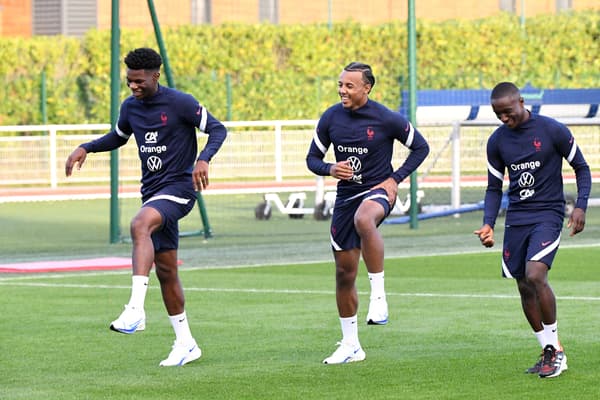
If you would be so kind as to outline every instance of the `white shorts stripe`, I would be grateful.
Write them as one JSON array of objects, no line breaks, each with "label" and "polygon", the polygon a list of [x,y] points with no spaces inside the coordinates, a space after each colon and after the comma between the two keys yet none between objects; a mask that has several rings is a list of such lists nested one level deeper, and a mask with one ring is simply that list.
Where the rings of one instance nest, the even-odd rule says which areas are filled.
[{"label": "white shorts stripe", "polygon": [[330,241],[332,246],[335,251],[341,251],[342,249],[334,240],[332,236],[330,234]]},{"label": "white shorts stripe", "polygon": [[387,195],[386,195],[379,193],[377,194],[373,194],[375,195],[368,196],[363,199],[363,203],[366,200],[372,200],[377,198],[381,198],[387,200],[385,201],[389,200]]},{"label": "white shorts stripe", "polygon": [[187,199],[171,195],[163,194],[161,195],[153,196],[145,202],[144,201],[143,205],[149,204],[147,203],[158,200],[167,200],[172,201],[179,204],[188,204],[191,199]]},{"label": "white shorts stripe", "polygon": [[504,273],[504,276],[509,279],[514,279],[514,278],[510,272],[508,267],[505,263],[503,259],[502,260],[502,269]]},{"label": "white shorts stripe", "polygon": [[531,261],[538,261],[540,260],[548,254],[555,250],[559,245],[560,241],[560,234],[559,237],[551,244],[536,254],[531,258]]}]

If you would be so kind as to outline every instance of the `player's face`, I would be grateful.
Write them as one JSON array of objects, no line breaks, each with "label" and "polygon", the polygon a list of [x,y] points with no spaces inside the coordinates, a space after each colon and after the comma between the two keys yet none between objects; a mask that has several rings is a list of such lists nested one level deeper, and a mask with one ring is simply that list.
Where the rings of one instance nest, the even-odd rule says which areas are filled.
[{"label": "player's face", "polygon": [[518,126],[528,118],[528,113],[524,106],[523,98],[519,96],[505,96],[497,99],[492,99],[491,104],[494,112],[500,121],[512,129],[516,128]]},{"label": "player's face", "polygon": [[140,100],[151,96],[156,93],[158,86],[157,88],[158,77],[160,76],[159,72],[154,71],[140,70],[127,69],[127,84],[131,91],[133,96]]},{"label": "player's face", "polygon": [[341,99],[341,102],[344,108],[354,110],[364,105],[367,101],[371,85],[365,84],[362,78],[362,72],[358,71],[346,71],[344,70],[339,77],[338,86],[338,93]]}]

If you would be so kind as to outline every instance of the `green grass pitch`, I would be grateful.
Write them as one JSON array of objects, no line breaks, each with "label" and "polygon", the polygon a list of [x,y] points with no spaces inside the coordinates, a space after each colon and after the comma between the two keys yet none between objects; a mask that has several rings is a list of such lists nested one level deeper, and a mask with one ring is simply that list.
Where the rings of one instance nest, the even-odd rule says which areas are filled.
[{"label": "green grass pitch", "polygon": [[107,326],[117,316],[129,294],[129,272],[1,276],[0,300],[3,306],[0,340],[2,348],[0,399],[355,399],[521,399],[526,398],[597,399],[600,370],[597,316],[600,300],[597,281],[599,248],[562,249],[550,276],[558,299],[560,335],[569,359],[569,370],[559,377],[545,380],[522,372],[534,362],[540,348],[522,316],[514,282],[500,279],[497,253],[389,259],[385,267],[391,322],[385,326],[368,326],[363,323],[368,295],[364,266],[358,282],[361,302],[359,335],[368,358],[362,363],[328,366],[320,362],[334,350],[340,333],[335,307],[332,263],[218,269],[183,268],[181,274],[186,289],[187,309],[193,331],[204,352],[202,359],[180,368],[160,368],[157,363],[168,353],[173,336],[154,277],[146,300],[147,330],[130,336],[113,333]]},{"label": "green grass pitch", "polygon": [[[174,337],[161,300],[157,281],[153,274],[146,304],[147,330],[130,336],[109,331],[108,325],[120,312],[130,293],[130,271],[35,274],[0,274],[0,399],[371,399],[598,399],[600,375],[599,309],[600,209],[589,209],[585,232],[571,239],[566,229],[549,279],[557,295],[560,337],[568,357],[569,370],[557,378],[543,379],[522,372],[535,362],[540,349],[521,311],[515,282],[500,278],[500,247],[484,250],[471,232],[481,225],[481,213],[423,221],[415,231],[404,225],[379,227],[386,240],[386,282],[391,322],[385,326],[367,326],[364,322],[368,298],[368,281],[362,264],[357,284],[360,292],[359,335],[368,358],[360,363],[328,366],[321,363],[334,349],[341,336],[334,295],[334,274],[328,238],[328,223],[307,218],[295,221],[277,214],[268,221],[254,221],[253,208],[261,197],[249,197],[236,203],[206,198],[215,235],[207,243],[198,237],[181,239],[181,276],[186,292],[187,310],[193,332],[203,351],[202,359],[180,368],[162,368],[157,365],[168,353]],[[108,244],[108,201],[83,201],[4,204],[0,207],[0,252],[5,262],[129,255],[130,244]],[[183,223],[185,229],[198,228],[198,214]],[[496,233],[501,238],[501,224]]]}]

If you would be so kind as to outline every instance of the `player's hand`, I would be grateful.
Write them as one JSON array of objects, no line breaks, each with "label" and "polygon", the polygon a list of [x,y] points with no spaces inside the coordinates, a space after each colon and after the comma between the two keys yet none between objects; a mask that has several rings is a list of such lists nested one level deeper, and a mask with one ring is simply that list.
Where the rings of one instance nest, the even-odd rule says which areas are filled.
[{"label": "player's hand", "polygon": [[209,166],[208,162],[202,160],[198,160],[192,173],[194,188],[197,191],[201,191],[207,187],[209,183],[208,174]]},{"label": "player's hand", "polygon": [[490,225],[486,224],[485,224],[478,230],[474,231],[474,234],[478,236],[483,246],[488,247],[493,247],[495,242],[494,239],[494,232]]},{"label": "player's hand", "polygon": [[341,161],[336,163],[331,166],[330,171],[330,175],[336,179],[345,180],[350,180],[354,173],[352,168],[347,160],[345,161]]},{"label": "player's hand", "polygon": [[397,197],[398,187],[398,183],[391,177],[385,180],[377,185],[373,186],[370,190],[378,189],[379,188],[383,188],[386,192],[388,197],[388,201],[391,207],[394,205]]},{"label": "player's hand", "polygon": [[571,228],[570,236],[573,236],[578,233],[584,230],[585,222],[585,211],[580,208],[575,208],[570,216],[567,224],[567,228]]},{"label": "player's hand", "polygon": [[77,165],[77,169],[80,170],[86,159],[87,155],[87,151],[82,147],[77,147],[68,157],[65,164],[65,173],[67,177],[71,176],[72,172],[74,166]]}]

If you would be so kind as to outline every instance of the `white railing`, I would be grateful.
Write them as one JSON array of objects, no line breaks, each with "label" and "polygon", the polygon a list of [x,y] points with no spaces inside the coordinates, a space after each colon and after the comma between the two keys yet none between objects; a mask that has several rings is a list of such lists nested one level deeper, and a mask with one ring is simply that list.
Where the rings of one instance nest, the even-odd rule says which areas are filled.
[{"label": "white railing", "polygon": [[[63,173],[65,159],[77,145],[97,137],[110,129],[110,124],[87,124],[80,125],[0,126],[0,190],[24,186],[53,189],[63,185],[106,183],[110,182],[110,153],[99,153],[89,156],[82,171],[67,179]],[[229,135],[223,147],[211,164],[211,183],[230,183],[234,187],[242,182],[258,182],[266,185],[284,183],[294,180],[314,182],[314,177],[306,168],[305,157],[314,133],[315,120],[294,120],[290,121],[247,121],[225,122]],[[474,120],[449,123],[424,123],[418,127],[430,144],[431,153],[419,170],[419,186],[425,189],[429,187],[448,188],[449,196],[435,202],[459,207],[461,203],[461,189],[470,186],[485,186],[486,174],[485,148],[487,139],[499,122]],[[569,126],[574,133],[578,144],[582,149],[595,177],[600,175],[600,118],[573,118],[560,120]],[[135,140],[130,140],[128,144],[119,149],[119,184],[139,185],[140,169]],[[406,149],[398,143],[394,156],[393,164],[396,168],[406,156]],[[200,147],[207,136],[199,133]],[[332,160],[334,152],[330,149],[326,159]],[[565,163],[565,174],[571,173],[569,165]],[[403,182],[401,187],[408,188],[408,182]]]},{"label": "white railing", "polygon": [[[88,171],[66,180],[63,173],[64,163],[68,155],[76,146],[110,130],[110,124],[84,124],[80,125],[50,125],[0,126],[0,187],[31,185],[41,185],[55,188],[64,183],[88,183],[108,181],[109,154],[89,156],[85,163],[100,164],[101,169]],[[305,168],[295,171],[289,168],[289,159],[293,159],[303,161],[316,124],[316,120],[293,120],[289,121],[237,121],[224,123],[230,132],[224,147],[214,161],[214,179],[259,179],[280,182],[287,178],[297,178],[311,176]],[[128,144],[119,149],[119,160],[121,182],[139,183],[139,164],[133,138]],[[206,139],[206,135],[200,133],[198,137],[200,142]],[[7,133],[20,133],[19,136],[8,136]],[[65,134],[65,132],[81,132],[78,134]],[[24,167],[23,160],[28,161]]]}]

